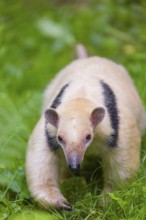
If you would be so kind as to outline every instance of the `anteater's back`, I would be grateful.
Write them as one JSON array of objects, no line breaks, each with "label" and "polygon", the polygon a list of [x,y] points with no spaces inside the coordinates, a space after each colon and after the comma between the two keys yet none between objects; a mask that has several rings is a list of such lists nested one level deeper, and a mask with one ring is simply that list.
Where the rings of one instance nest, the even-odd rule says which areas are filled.
[{"label": "anteater's back", "polygon": [[[122,109],[129,111],[136,119],[139,128],[142,133],[144,129],[146,122],[146,115],[142,104],[138,94],[132,81],[127,72],[123,66],[117,64],[107,59],[98,57],[91,57],[89,58],[79,59],[74,61],[57,74],[55,78],[48,87],[45,93],[45,98],[43,110],[51,104],[57,95],[58,91],[60,91],[63,86],[69,83],[74,84],[74,87],[71,87],[71,90],[74,90],[74,97],[77,93],[81,95],[81,89],[84,89],[88,91],[89,96],[91,92],[91,97],[99,102],[99,96],[101,97],[102,90],[101,85],[101,81],[109,85],[113,91],[116,97],[118,108],[122,113]],[[85,95],[83,92],[83,96]],[[76,94],[75,92],[76,89]]]}]

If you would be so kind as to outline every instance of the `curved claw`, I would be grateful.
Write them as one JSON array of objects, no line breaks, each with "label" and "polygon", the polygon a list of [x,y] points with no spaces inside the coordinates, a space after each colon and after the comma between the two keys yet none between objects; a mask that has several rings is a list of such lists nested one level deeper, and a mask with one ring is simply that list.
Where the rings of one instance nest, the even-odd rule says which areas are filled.
[{"label": "curved claw", "polygon": [[73,209],[73,207],[67,202],[69,201],[64,201],[63,204],[58,204],[57,207],[62,210],[72,211]]},{"label": "curved claw", "polygon": [[63,207],[61,207],[62,210],[71,211],[73,210],[73,207],[72,206],[68,204],[69,205],[63,205]]}]

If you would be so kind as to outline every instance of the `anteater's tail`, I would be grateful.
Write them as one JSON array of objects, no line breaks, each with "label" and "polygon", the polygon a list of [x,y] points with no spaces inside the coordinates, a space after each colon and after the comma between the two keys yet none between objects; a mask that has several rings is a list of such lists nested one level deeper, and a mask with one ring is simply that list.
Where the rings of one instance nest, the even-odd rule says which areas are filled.
[{"label": "anteater's tail", "polygon": [[77,44],[76,47],[76,54],[78,59],[87,58],[88,56],[87,52],[85,48],[82,44]]}]

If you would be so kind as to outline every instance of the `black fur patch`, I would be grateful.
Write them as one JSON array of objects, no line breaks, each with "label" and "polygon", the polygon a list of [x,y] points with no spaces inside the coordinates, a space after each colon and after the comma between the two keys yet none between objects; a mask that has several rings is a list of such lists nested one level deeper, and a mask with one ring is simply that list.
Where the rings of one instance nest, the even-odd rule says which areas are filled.
[{"label": "black fur patch", "polygon": [[45,129],[45,133],[47,140],[48,146],[49,146],[52,151],[53,149],[53,151],[58,149],[60,146],[56,139],[56,136],[51,136],[47,130],[47,128]]},{"label": "black fur patch", "polygon": [[110,117],[110,121],[112,129],[113,129],[113,133],[108,137],[107,144],[110,147],[116,147],[118,144],[119,127],[119,113],[118,111],[116,97],[113,91],[110,86],[106,83],[102,81],[101,82],[103,88],[104,102],[107,109],[108,113]]},{"label": "black fur patch", "polygon": [[[46,125],[45,127],[45,133],[47,140],[48,146],[49,146],[52,151],[53,149],[53,151],[58,149],[60,146],[56,139],[56,136],[51,136],[48,130],[47,129]],[[54,109],[55,109],[61,104],[61,100],[65,90],[68,86],[70,84],[65,84],[67,85],[64,85],[58,94],[50,107]]]},{"label": "black fur patch", "polygon": [[66,85],[62,87],[62,88],[56,97],[51,106],[51,108],[56,109],[61,103],[61,99],[63,95],[65,90],[68,86],[70,84],[66,84]]}]

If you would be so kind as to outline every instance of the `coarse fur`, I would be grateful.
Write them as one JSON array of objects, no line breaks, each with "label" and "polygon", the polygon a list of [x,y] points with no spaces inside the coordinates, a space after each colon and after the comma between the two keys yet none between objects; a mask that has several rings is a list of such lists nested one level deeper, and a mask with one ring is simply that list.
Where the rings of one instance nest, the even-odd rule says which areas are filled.
[{"label": "coarse fur", "polygon": [[[71,210],[71,207],[66,199],[62,194],[59,187],[60,179],[61,181],[64,167],[68,170],[68,166],[73,170],[78,168],[86,157],[87,154],[93,154],[101,157],[103,166],[104,178],[104,184],[103,193],[108,193],[117,188],[119,184],[126,184],[128,180],[133,178],[138,170],[140,163],[140,156],[141,136],[146,126],[146,116],[144,108],[133,83],[126,70],[121,66],[107,59],[98,57],[92,57],[88,58],[84,58],[74,61],[57,74],[46,90],[44,96],[44,100],[42,114],[29,140],[26,161],[26,173],[29,189],[34,199],[47,208],[53,206],[64,209]],[[46,132],[57,141],[60,146],[57,151],[52,147]],[[53,108],[52,104],[62,89],[67,85],[59,97],[59,104]],[[111,104],[109,101],[111,98]]]}]

